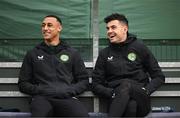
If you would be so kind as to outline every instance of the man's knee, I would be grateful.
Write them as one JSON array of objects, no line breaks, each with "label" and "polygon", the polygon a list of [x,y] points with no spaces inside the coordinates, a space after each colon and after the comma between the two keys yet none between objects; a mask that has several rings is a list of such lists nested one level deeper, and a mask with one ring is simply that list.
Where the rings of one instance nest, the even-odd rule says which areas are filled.
[{"label": "man's knee", "polygon": [[47,99],[42,96],[37,96],[33,98],[31,102],[31,108],[32,116],[35,117],[41,117],[52,116],[53,113],[53,109],[51,105]]}]

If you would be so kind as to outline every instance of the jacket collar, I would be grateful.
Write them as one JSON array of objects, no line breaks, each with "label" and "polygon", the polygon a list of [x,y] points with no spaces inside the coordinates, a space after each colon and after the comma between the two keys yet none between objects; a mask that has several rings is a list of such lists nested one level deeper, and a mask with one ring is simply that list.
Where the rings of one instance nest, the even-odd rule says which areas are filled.
[{"label": "jacket collar", "polygon": [[121,43],[116,44],[114,43],[110,43],[109,46],[114,48],[118,47],[122,47],[136,40],[137,40],[136,36],[132,34],[128,33],[127,39],[123,42]]},{"label": "jacket collar", "polygon": [[45,43],[46,42],[43,42],[36,46],[37,49],[41,49],[50,54],[55,54],[62,50],[66,49],[70,46],[66,45],[68,44],[62,41],[56,46],[50,46]]}]

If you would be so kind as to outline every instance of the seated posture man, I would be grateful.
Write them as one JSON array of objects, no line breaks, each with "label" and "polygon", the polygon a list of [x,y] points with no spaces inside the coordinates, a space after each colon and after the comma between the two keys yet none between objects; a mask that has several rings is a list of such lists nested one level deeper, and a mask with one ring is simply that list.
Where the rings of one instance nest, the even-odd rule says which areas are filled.
[{"label": "seated posture man", "polygon": [[115,13],[109,16],[107,16],[104,20],[106,24],[107,31],[107,35],[109,40],[109,46],[102,50],[99,55],[93,73],[93,89],[94,93],[100,96],[107,97],[109,101],[109,117],[121,117],[123,116],[128,117],[132,116],[133,117],[139,116],[140,117],[145,116],[149,113],[150,109],[150,94],[163,84],[165,80],[165,78],[157,61],[153,55],[147,47],[133,35],[128,33],[128,20],[124,15]]},{"label": "seated posture man", "polygon": [[72,117],[84,117],[88,116],[88,111],[78,99],[77,96],[86,90],[88,86],[88,74],[85,68],[84,63],[79,54],[76,50],[72,48],[64,42],[60,40],[60,33],[62,30],[62,23],[60,18],[54,15],[49,15],[44,18],[42,24],[42,33],[44,41],[38,45],[33,49],[27,53],[24,59],[20,72],[19,77],[19,81],[18,83],[20,91],[27,94],[32,95],[31,110],[32,116],[39,117],[55,116]]}]

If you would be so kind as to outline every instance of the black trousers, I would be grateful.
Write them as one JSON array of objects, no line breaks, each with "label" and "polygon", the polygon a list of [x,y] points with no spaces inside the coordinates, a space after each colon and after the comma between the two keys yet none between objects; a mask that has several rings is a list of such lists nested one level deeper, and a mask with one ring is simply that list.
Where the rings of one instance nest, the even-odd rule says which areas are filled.
[{"label": "black trousers", "polygon": [[64,99],[48,98],[41,96],[34,96],[31,103],[31,109],[32,117],[88,117],[88,111],[85,107],[78,99],[72,98]]},{"label": "black trousers", "polygon": [[143,117],[147,115],[150,111],[151,106],[150,101],[150,96],[146,94],[146,92],[142,89],[142,85],[139,84],[129,80],[127,81],[122,81],[118,87],[116,91],[116,97],[111,100],[109,110],[109,116],[112,117]]}]

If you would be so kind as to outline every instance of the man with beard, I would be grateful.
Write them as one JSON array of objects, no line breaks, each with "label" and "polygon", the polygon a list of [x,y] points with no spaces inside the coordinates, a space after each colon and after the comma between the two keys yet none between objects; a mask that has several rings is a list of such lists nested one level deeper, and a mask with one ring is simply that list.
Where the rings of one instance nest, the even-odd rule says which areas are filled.
[{"label": "man with beard", "polygon": [[153,55],[147,47],[139,40],[133,35],[128,32],[128,20],[124,15],[115,13],[107,16],[104,20],[106,24],[107,34],[109,41],[109,46],[104,49],[100,51],[93,73],[93,92],[97,95],[105,97],[109,100],[109,117],[141,117],[146,116],[149,112],[151,107],[150,100],[150,94],[159,88],[164,82],[165,78],[157,61]]},{"label": "man with beard", "polygon": [[84,63],[79,54],[76,50],[72,48],[60,39],[60,33],[62,30],[62,23],[60,18],[54,15],[49,15],[44,18],[41,26],[42,30],[44,41],[38,45],[33,49],[27,53],[24,59],[20,72],[18,85],[21,92],[28,94],[32,96],[31,107],[32,117],[46,117],[50,116],[67,117],[84,117],[88,116],[88,112],[84,105],[79,101],[77,96],[86,90],[88,86],[88,74],[85,68]]}]

